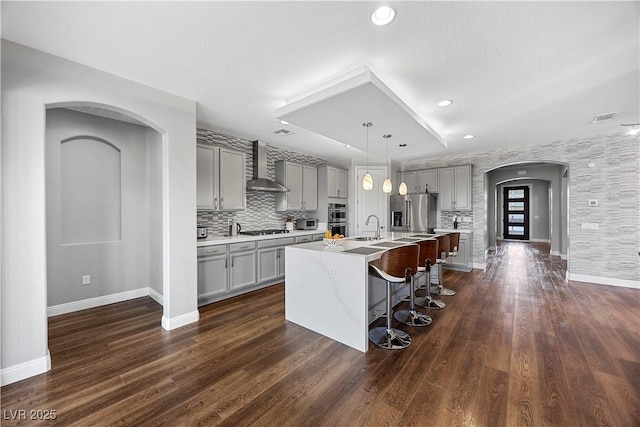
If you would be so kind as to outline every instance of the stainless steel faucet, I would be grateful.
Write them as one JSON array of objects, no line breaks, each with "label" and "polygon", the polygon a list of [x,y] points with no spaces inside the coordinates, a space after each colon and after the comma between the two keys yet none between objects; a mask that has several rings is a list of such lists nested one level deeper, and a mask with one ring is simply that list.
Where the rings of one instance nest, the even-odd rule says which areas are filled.
[{"label": "stainless steel faucet", "polygon": [[368,216],[364,224],[369,226],[369,222],[372,217],[375,218],[376,222],[376,230],[375,234],[374,239],[379,240],[380,238],[380,223],[379,219],[376,215],[372,214]]}]

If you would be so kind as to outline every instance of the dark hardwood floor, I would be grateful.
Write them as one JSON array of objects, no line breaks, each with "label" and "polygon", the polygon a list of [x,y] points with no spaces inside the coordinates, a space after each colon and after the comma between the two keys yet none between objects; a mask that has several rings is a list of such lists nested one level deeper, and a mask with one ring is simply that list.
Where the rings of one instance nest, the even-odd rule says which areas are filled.
[{"label": "dark hardwood floor", "polygon": [[[401,351],[387,351],[375,348],[364,354],[284,320],[284,287],[279,285],[201,308],[200,322],[169,332],[160,329],[161,307],[148,297],[51,318],[49,324],[52,371],[1,388],[2,425],[135,425],[164,426],[220,425],[305,426],[455,426],[640,426],[640,290],[565,281],[565,262],[549,255],[549,245],[506,242],[489,258],[486,271],[476,270],[470,273],[444,271],[445,284],[458,292],[442,311],[430,311],[434,324],[425,328],[400,327],[414,338],[411,347]],[[54,421],[11,420],[20,409],[29,417],[32,410],[55,411]]]}]

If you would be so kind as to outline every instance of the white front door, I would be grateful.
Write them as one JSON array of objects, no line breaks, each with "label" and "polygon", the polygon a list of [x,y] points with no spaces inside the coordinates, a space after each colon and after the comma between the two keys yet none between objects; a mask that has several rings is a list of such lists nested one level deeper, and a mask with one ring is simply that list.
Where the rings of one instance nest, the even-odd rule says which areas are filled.
[{"label": "white front door", "polygon": [[[362,235],[371,236],[375,234],[376,226],[383,226],[382,232],[387,231],[387,216],[389,201],[389,196],[382,191],[382,184],[387,174],[386,168],[382,166],[369,167],[357,166],[355,169],[356,175],[355,179],[356,201],[356,216],[355,223],[356,229],[353,235]],[[362,187],[362,179],[367,170],[371,175],[373,179],[373,190],[364,191]],[[381,223],[377,225],[375,219],[371,219],[368,225],[365,225],[366,218],[371,214],[376,215]]]}]

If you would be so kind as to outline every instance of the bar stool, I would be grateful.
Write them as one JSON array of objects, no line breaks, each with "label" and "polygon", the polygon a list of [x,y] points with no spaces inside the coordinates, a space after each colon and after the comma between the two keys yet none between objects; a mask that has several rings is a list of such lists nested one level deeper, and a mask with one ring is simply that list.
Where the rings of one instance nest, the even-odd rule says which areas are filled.
[{"label": "bar stool", "polygon": [[410,244],[387,250],[382,254],[381,258],[375,261],[370,264],[370,272],[386,281],[387,285],[386,301],[387,305],[387,323],[385,327],[377,327],[370,330],[369,335],[370,341],[381,348],[390,349],[402,349],[408,347],[411,342],[411,337],[406,333],[402,331],[391,327],[392,311],[392,296],[393,294],[392,283],[405,283],[407,278],[413,276],[417,271],[419,251],[419,246],[415,244]]},{"label": "bar stool", "polygon": [[[432,289],[432,293],[434,293],[443,296],[451,296],[455,295],[455,291],[444,287],[442,283],[443,283],[443,279],[442,275],[443,271],[442,266],[446,261],[447,256],[448,258],[450,247],[450,239],[449,234],[437,235],[436,237],[439,243],[439,257],[436,262],[437,267],[438,271],[438,284],[435,290]],[[458,235],[459,238],[459,232]]]},{"label": "bar stool", "polygon": [[457,256],[457,254],[460,238],[460,232],[450,232],[449,235],[450,241],[450,245],[449,256]]},{"label": "bar stool", "polygon": [[[415,292],[414,279],[415,275],[412,275],[410,279],[410,298],[409,302],[410,304],[409,309],[399,310],[394,313],[395,319],[400,322],[409,326],[417,327],[430,325],[432,322],[432,318],[426,314],[417,312],[414,307],[417,305],[415,298]],[[428,240],[423,240],[416,242],[419,247],[419,253],[417,267],[417,273],[426,269],[422,266],[425,261],[424,257],[426,257],[426,245],[423,251],[423,243],[430,241]],[[432,242],[438,243],[434,239]]]},{"label": "bar stool", "polygon": [[419,307],[430,309],[441,309],[446,307],[446,303],[440,300],[435,299],[431,296],[430,275],[431,266],[435,263],[438,255],[438,246],[439,242],[436,238],[431,240],[424,240],[417,242],[420,247],[420,251],[418,273],[425,273],[425,281],[426,297],[416,300],[415,305]]}]

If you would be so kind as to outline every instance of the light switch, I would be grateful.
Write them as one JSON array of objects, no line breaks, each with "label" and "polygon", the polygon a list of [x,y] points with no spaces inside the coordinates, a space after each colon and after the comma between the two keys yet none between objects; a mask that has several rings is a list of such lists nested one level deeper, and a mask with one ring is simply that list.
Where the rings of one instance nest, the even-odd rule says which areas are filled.
[{"label": "light switch", "polygon": [[594,230],[598,230],[598,223],[582,223],[581,226],[582,229]]},{"label": "light switch", "polygon": [[598,205],[598,203],[597,199],[590,199],[589,202],[588,201],[590,207],[594,207]]}]

